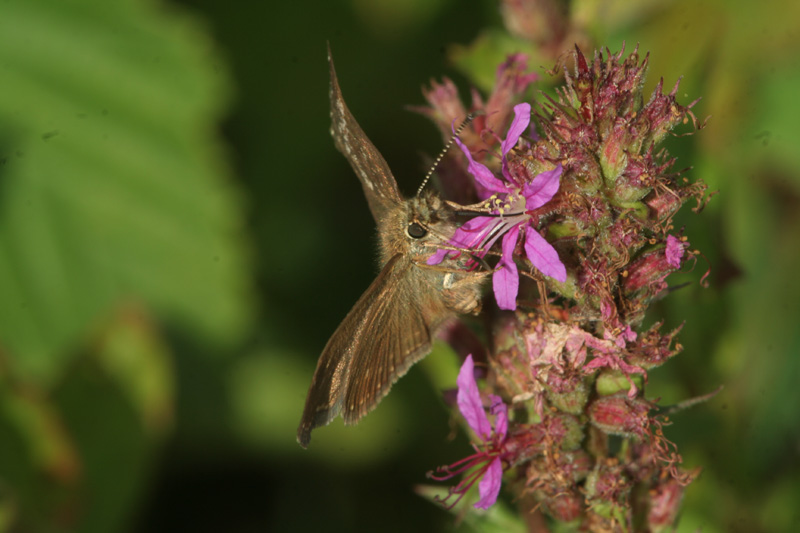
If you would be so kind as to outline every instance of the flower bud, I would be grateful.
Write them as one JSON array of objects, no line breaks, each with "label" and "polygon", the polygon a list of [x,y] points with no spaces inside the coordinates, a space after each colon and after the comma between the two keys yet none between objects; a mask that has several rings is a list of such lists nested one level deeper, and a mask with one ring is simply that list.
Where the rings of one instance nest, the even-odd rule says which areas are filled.
[{"label": "flower bud", "polygon": [[497,70],[495,86],[485,105],[485,117],[487,129],[497,132],[501,131],[506,125],[512,108],[520,99],[527,89],[529,85],[538,79],[538,74],[534,72],[528,72],[528,59],[525,54],[517,53],[508,56],[505,62],[500,65]]},{"label": "flower bud", "polygon": [[595,388],[600,396],[610,396],[621,392],[626,393],[630,390],[632,383],[637,389],[641,389],[644,383],[644,377],[640,374],[631,374],[627,375],[618,370],[610,370],[606,369],[599,374],[595,383]]},{"label": "flower bud", "polygon": [[431,79],[431,89],[423,89],[423,95],[430,105],[430,108],[417,109],[428,116],[434,121],[445,136],[451,135],[451,129],[453,121],[462,120],[467,113],[462,103],[457,89],[455,85],[450,79],[445,77],[441,83]]},{"label": "flower bud", "polygon": [[612,187],[628,164],[628,146],[631,141],[631,137],[627,125],[623,119],[618,119],[611,131],[609,136],[604,140],[600,147],[599,156],[600,163],[606,183]]},{"label": "flower bud", "polygon": [[683,347],[677,343],[673,346],[674,339],[683,327],[683,324],[670,332],[665,334],[659,332],[662,322],[658,322],[652,326],[649,330],[640,336],[636,348],[632,350],[629,359],[631,363],[646,369],[648,369],[659,366],[682,351]]},{"label": "flower bud", "polygon": [[563,492],[553,497],[544,499],[542,503],[547,513],[557,520],[563,522],[571,522],[579,518],[582,514],[584,510],[584,500],[582,496],[571,492],[565,493]]},{"label": "flower bud", "polygon": [[624,524],[628,523],[631,512],[629,501],[632,484],[619,462],[614,459],[607,459],[598,463],[595,468],[588,476],[585,485],[586,499],[592,516],[589,517],[589,530],[594,531],[618,530],[618,527],[608,527],[614,524]]},{"label": "flower bud", "polygon": [[665,247],[660,247],[643,254],[632,262],[627,269],[627,275],[623,283],[623,289],[629,295],[641,290],[645,290],[649,296],[654,296],[660,293],[667,286],[663,279],[669,274],[676,269],[668,263]]},{"label": "flower bud", "polygon": [[540,45],[554,45],[561,41],[565,33],[568,22],[566,11],[561,2],[550,0],[502,0],[501,5],[501,12],[505,26],[513,35]]},{"label": "flower bud", "polygon": [[663,79],[661,79],[655,89],[649,101],[637,116],[638,120],[647,126],[649,132],[644,142],[648,144],[659,144],[669,132],[676,126],[687,119],[687,116],[692,116],[689,109],[693,104],[686,107],[678,104],[675,98],[679,87],[680,79],[676,82],[670,94],[662,94]]},{"label": "flower bud", "polygon": [[592,424],[608,434],[627,436],[643,436],[649,424],[648,413],[651,407],[647,402],[637,399],[632,399],[623,393],[617,395],[597,398],[588,406],[588,415]]},{"label": "flower bud", "polygon": [[565,414],[557,414],[546,417],[546,429],[547,433],[555,443],[560,443],[560,449],[564,451],[573,451],[578,449],[583,441],[585,436],[584,431],[584,426],[576,416]]},{"label": "flower bud", "polygon": [[650,210],[652,219],[658,222],[669,220],[680,208],[685,201],[682,197],[677,195],[659,191],[653,191],[645,198],[644,202]]},{"label": "flower bud", "polygon": [[673,478],[669,478],[649,490],[649,506],[647,520],[649,526],[649,530],[656,533],[672,531],[679,511],[685,489],[683,485]]}]

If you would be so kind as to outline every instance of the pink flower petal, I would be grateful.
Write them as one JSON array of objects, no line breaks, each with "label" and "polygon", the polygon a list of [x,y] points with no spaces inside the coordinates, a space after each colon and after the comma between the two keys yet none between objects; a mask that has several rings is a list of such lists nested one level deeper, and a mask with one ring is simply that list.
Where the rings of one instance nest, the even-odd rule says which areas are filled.
[{"label": "pink flower petal", "polygon": [[501,487],[503,471],[501,459],[498,457],[491,462],[479,483],[479,491],[480,497],[479,501],[474,504],[474,507],[478,509],[488,509],[495,504]]},{"label": "pink flower petal", "polygon": [[481,163],[474,160],[468,148],[461,141],[458,137],[454,137],[455,141],[467,158],[469,162],[468,166],[468,170],[475,178],[478,183],[487,189],[496,192],[507,192],[507,186],[500,180],[494,176],[490,169]]},{"label": "pink flower petal", "polygon": [[[495,95],[507,85],[511,85],[514,93],[520,93],[524,92],[528,85],[539,79],[539,75],[535,72],[524,74],[520,73],[527,71],[528,55],[521,53],[517,53],[508,56],[505,62],[499,65],[496,71]],[[506,75],[507,71],[510,74]]]},{"label": "pink flower petal", "polygon": [[480,247],[484,239],[492,230],[497,223],[497,217],[476,217],[469,220],[456,230],[454,235],[450,242],[455,245],[466,249],[475,249]]},{"label": "pink flower petal", "polygon": [[516,297],[518,293],[519,279],[518,271],[516,265],[512,263],[504,265],[500,270],[495,272],[492,278],[493,284],[493,290],[499,308],[505,310],[516,310]]},{"label": "pink flower petal", "polygon": [[562,165],[560,164],[552,170],[543,172],[537,175],[530,184],[524,186],[523,191],[523,195],[526,199],[526,209],[533,210],[538,208],[549,202],[559,189],[560,183],[560,177],[562,173]]},{"label": "pink flower petal", "polygon": [[513,252],[515,248],[519,232],[519,226],[515,226],[503,236],[502,245],[502,257],[498,265],[500,268],[494,273],[492,278],[493,286],[493,291],[499,308],[506,310],[516,310],[516,299],[519,288],[519,279],[518,270],[513,258]]},{"label": "pink flower petal", "polygon": [[528,227],[526,233],[524,247],[528,258],[535,268],[536,268],[545,275],[553,278],[561,282],[565,282],[567,278],[566,268],[559,258],[556,249],[540,235],[532,227]]},{"label": "pink flower petal", "polygon": [[624,331],[623,329],[622,336],[626,341],[631,342],[635,341],[637,338],[637,333],[628,325]]},{"label": "pink flower petal", "polygon": [[[475,250],[482,248],[484,239],[494,228],[499,222],[498,217],[475,217],[466,222],[456,230],[448,242],[450,245],[464,249]],[[442,262],[448,253],[455,255],[459,253],[458,251],[439,249],[425,263],[429,265],[435,265]]]},{"label": "pink flower petal", "polygon": [[680,268],[682,258],[684,254],[684,244],[677,238],[672,235],[668,235],[667,238],[666,249],[665,254],[666,252],[667,263],[674,268]]},{"label": "pink flower petal", "polygon": [[474,376],[474,363],[471,354],[467,356],[461,368],[457,380],[458,391],[457,394],[457,404],[462,415],[466,420],[469,425],[482,440],[487,440],[491,434],[492,430],[487,416],[484,410],[480,396]]},{"label": "pink flower petal", "polygon": [[452,250],[438,249],[435,253],[426,260],[426,264],[431,265],[436,265],[442,262],[447,255]]},{"label": "pink flower petal", "polygon": [[531,107],[529,103],[521,103],[514,107],[515,117],[512,122],[507,133],[506,139],[502,142],[501,147],[503,157],[505,157],[508,153],[518,142],[521,136],[529,126],[531,115]]},{"label": "pink flower petal", "polygon": [[491,414],[495,416],[494,431],[495,435],[502,440],[504,439],[507,433],[508,425],[508,407],[498,395],[489,395],[491,405],[489,410]]}]

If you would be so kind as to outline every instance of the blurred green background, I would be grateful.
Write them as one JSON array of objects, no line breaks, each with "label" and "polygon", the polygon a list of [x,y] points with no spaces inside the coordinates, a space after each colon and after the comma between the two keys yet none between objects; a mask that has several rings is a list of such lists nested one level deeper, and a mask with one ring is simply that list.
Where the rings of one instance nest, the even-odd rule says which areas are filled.
[{"label": "blurred green background", "polygon": [[[454,383],[457,362],[442,346],[399,383],[377,411],[353,428],[337,422],[316,432],[309,451],[295,444],[295,431],[317,356],[329,335],[376,273],[373,224],[357,181],[328,136],[326,41],[331,43],[343,92],[355,116],[389,162],[404,191],[414,191],[425,170],[422,154],[436,154],[442,145],[434,126],[404,107],[423,104],[420,88],[431,79],[452,76],[466,97],[468,84],[459,67],[480,71],[469,61],[505,42],[495,1],[404,0],[256,3],[203,0],[6,0],[0,3],[0,479],[0,531],[443,531],[455,529],[453,517],[412,492],[429,470],[463,456],[467,440],[458,436],[437,391]],[[800,280],[800,104],[800,5],[794,1],[571,1],[573,25],[591,42],[617,51],[624,41],[651,53],[650,88],[663,76],[668,87],[684,75],[678,99],[684,104],[703,96],[693,111],[709,125],[695,136],[671,138],[667,145],[691,179],[704,179],[718,194],[700,216],[685,208],[678,222],[706,258],[672,282],[693,282],[658,304],[651,315],[674,327],[687,321],[679,338],[685,353],[652,373],[648,394],[670,404],[726,386],[715,399],[674,417],[667,435],[678,443],[688,467],[702,466],[705,472],[688,490],[679,531],[794,531],[800,529]],[[709,289],[698,286],[707,260],[712,269]],[[533,55],[531,67],[552,67],[552,59]]]}]

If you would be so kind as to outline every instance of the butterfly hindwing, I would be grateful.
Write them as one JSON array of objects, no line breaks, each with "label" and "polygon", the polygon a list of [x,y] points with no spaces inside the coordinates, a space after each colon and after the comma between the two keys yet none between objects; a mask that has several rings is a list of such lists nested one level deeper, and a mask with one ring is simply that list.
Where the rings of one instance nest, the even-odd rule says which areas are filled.
[{"label": "butterfly hindwing", "polygon": [[[438,317],[425,316],[419,304],[408,296],[412,294],[403,284],[414,282],[408,271],[416,267],[408,259],[398,253],[386,264],[377,278],[359,299],[334,333],[322,352],[310,387],[297,437],[301,445],[307,446],[312,429],[326,424],[342,413],[347,424],[354,423],[376,406],[397,379],[405,373],[411,365],[431,350],[431,323],[442,322]],[[449,314],[442,304],[435,307],[435,314],[444,317]]]},{"label": "butterfly hindwing", "polygon": [[360,340],[353,353],[345,400],[342,407],[345,424],[353,424],[373,409],[388,392],[393,384],[408,371],[410,367],[431,351],[433,334],[442,321],[453,314],[445,308],[438,291],[420,291],[419,287],[412,287],[426,282],[420,275],[419,266],[411,264],[408,271],[394,278],[395,287],[374,305],[369,320],[366,324],[367,332],[360,336]]}]

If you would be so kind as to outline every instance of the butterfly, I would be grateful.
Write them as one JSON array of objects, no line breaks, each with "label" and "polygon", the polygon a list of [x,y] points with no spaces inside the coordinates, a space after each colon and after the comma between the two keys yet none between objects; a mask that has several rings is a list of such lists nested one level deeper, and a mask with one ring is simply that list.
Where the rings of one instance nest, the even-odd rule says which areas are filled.
[{"label": "butterfly", "polygon": [[435,332],[458,314],[477,314],[481,307],[481,287],[488,273],[466,269],[469,254],[453,254],[438,266],[427,265],[426,261],[439,245],[446,246],[456,229],[457,209],[433,191],[422,191],[407,200],[400,193],[395,179],[384,158],[362,130],[343,99],[329,48],[328,57],[330,75],[331,131],[336,147],[348,160],[360,182],[379,234],[382,270],[358,300],[333,334],[321,353],[308,393],[297,436],[300,445],[307,448],[313,428],[325,425],[341,414],[346,424],[354,424],[375,407],[395,383],[413,364],[431,352]]}]

